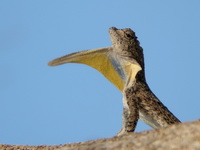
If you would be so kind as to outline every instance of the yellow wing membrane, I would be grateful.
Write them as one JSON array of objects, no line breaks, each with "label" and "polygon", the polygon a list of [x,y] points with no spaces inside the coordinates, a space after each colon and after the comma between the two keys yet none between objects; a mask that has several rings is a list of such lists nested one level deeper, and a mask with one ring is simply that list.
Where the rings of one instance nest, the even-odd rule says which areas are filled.
[{"label": "yellow wing membrane", "polygon": [[123,91],[124,86],[125,82],[122,77],[117,70],[114,61],[114,59],[111,60],[111,58],[109,54],[112,47],[109,47],[105,48],[100,48],[91,50],[87,50],[74,53],[67,55],[64,56],[53,60],[48,63],[49,66],[53,66],[60,65],[66,63],[76,63],[85,64],[94,68],[100,72],[112,83],[121,91]]}]

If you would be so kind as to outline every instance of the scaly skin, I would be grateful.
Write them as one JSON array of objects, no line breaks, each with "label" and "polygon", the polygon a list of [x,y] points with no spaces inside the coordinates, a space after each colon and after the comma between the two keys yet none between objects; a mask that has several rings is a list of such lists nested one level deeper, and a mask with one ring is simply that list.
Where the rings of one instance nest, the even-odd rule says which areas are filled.
[{"label": "scaly skin", "polygon": [[114,50],[120,55],[124,57],[131,62],[132,61],[137,62],[142,69],[137,72],[136,76],[133,77],[135,80],[131,82],[131,86],[126,86],[124,89],[124,96],[123,100],[125,104],[124,106],[123,125],[121,131],[117,135],[121,135],[125,133],[134,131],[138,120],[138,118],[154,128],[165,127],[171,124],[178,123],[180,122],[160,101],[152,92],[149,88],[147,82],[146,84],[144,65],[143,49],[140,47],[139,42],[136,37],[134,32],[130,29],[124,29],[120,30],[116,28],[110,28],[110,35],[112,42]]}]

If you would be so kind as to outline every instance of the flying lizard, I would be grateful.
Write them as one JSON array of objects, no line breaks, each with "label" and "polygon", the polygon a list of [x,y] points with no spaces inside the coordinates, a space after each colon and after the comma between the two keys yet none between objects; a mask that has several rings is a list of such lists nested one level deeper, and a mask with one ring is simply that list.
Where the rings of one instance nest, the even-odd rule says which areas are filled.
[{"label": "flying lizard", "polygon": [[154,128],[164,127],[180,122],[168,109],[154,94],[150,89],[146,81],[145,76],[145,70],[144,61],[143,50],[136,36],[134,31],[129,28],[122,29],[118,29],[112,26],[109,30],[110,37],[112,42],[112,47],[107,47],[88,50],[77,52],[70,54],[64,56],[53,60],[49,62],[49,65],[52,66],[60,65],[66,63],[76,63],[85,64],[94,68],[104,75],[104,76],[120,90],[123,95],[123,110],[122,127],[118,135],[122,135],[126,133],[134,132],[139,118],[140,119],[149,125]]}]

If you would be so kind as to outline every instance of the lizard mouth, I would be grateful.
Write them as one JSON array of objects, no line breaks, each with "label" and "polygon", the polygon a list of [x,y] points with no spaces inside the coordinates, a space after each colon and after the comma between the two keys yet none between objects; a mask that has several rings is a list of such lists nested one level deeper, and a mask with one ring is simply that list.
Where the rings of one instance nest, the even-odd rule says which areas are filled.
[{"label": "lizard mouth", "polygon": [[[119,28],[118,30],[116,27],[113,27],[109,28],[110,39],[111,39],[113,45],[117,44],[116,41],[118,41],[119,36],[120,37],[118,32]],[[116,38],[117,38],[117,39],[116,40]]]},{"label": "lizard mouth", "polygon": [[115,27],[110,27],[109,29],[109,33],[112,34],[117,34],[117,30],[120,30]]}]

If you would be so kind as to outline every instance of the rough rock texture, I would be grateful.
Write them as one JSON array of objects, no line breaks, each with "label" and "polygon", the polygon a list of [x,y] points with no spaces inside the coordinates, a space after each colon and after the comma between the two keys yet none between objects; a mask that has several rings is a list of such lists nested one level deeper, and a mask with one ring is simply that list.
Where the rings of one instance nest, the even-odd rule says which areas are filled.
[{"label": "rough rock texture", "polygon": [[192,122],[172,125],[168,127],[164,128],[160,128],[155,130],[151,130],[138,133],[134,133],[117,137],[115,137],[104,139],[95,140],[91,141],[72,144],[61,145],[55,146],[27,146],[7,145],[0,145],[0,149],[3,150],[40,150],[45,149],[52,150],[50,149],[72,150],[135,150],[167,150],[171,149],[176,150],[193,150],[198,149],[200,150],[200,120]]}]

